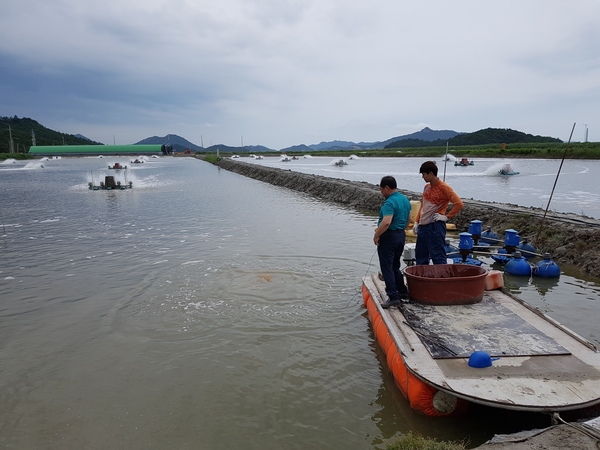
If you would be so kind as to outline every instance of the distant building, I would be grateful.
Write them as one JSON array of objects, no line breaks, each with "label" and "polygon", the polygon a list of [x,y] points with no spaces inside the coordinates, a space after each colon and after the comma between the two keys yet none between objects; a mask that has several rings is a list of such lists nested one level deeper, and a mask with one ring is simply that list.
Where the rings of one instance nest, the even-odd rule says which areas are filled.
[{"label": "distant building", "polygon": [[74,145],[40,146],[31,146],[28,154],[44,156],[53,155],[70,156],[93,155],[111,155],[154,154],[159,154],[161,151],[161,145],[147,144],[137,144],[133,145]]}]

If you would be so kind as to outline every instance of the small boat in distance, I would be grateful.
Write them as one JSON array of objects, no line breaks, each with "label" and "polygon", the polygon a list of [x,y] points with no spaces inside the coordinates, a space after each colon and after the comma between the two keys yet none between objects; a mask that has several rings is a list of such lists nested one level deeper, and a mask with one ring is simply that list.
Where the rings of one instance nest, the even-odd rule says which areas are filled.
[{"label": "small boat in distance", "polygon": [[120,170],[121,169],[127,169],[127,166],[121,165],[121,164],[117,162],[112,166],[108,165],[108,169]]},{"label": "small boat in distance", "polygon": [[468,160],[468,158],[461,158],[460,160],[456,160],[454,163],[455,166],[467,166],[474,165],[474,163],[472,160]]},{"label": "small boat in distance", "polygon": [[334,165],[337,166],[343,166],[348,165],[348,163],[342,159],[341,159],[338,161],[334,162]]},{"label": "small boat in distance", "polygon": [[520,173],[518,172],[513,170],[510,164],[505,164],[498,172],[499,174],[504,176],[517,175]]}]

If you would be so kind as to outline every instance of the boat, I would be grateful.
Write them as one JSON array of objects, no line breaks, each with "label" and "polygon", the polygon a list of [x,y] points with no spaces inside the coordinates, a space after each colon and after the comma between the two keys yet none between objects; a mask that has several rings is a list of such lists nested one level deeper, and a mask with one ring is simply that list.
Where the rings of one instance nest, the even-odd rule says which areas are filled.
[{"label": "boat", "polygon": [[144,163],[144,160],[142,159],[135,158],[137,159],[131,160],[132,165],[133,164],[140,164]]},{"label": "boat", "polygon": [[460,160],[456,160],[454,163],[455,166],[467,166],[474,165],[474,162],[471,160],[466,159],[468,158],[461,158]]},{"label": "boat", "polygon": [[[480,300],[467,292],[463,296],[470,301],[459,304],[415,301],[417,287],[410,284],[413,276],[408,273],[413,267],[437,267],[431,266],[407,266],[405,273],[411,298],[410,303],[385,309],[380,305],[387,300],[384,282],[375,274],[363,278],[362,296],[378,342],[384,351],[387,365],[394,377],[395,382],[414,410],[427,416],[452,416],[466,412],[472,403],[509,410],[550,413],[588,408],[600,404],[600,354],[595,345],[519,298],[502,290],[502,272],[466,265],[470,270],[484,271],[485,277]],[[434,288],[430,278],[425,289],[430,297],[443,299],[453,288]],[[437,266],[463,266],[450,264]]]},{"label": "boat", "polygon": [[112,166],[108,165],[108,169],[120,170],[121,169],[127,169],[127,166],[121,165],[121,164],[117,162]]},{"label": "boat", "polygon": [[132,183],[131,181],[123,183],[120,181],[115,180],[114,176],[108,176],[108,175],[104,177],[104,181],[100,181],[99,184],[95,184],[94,181],[89,182],[88,186],[90,190],[123,190],[132,188]]},{"label": "boat", "polygon": [[343,166],[348,165],[348,163],[342,159],[341,159],[338,161],[334,162],[334,165],[337,166]]},{"label": "boat", "polygon": [[504,164],[501,169],[498,170],[498,173],[503,176],[507,176],[518,175],[519,173],[518,171],[514,171],[512,168],[510,164]]}]

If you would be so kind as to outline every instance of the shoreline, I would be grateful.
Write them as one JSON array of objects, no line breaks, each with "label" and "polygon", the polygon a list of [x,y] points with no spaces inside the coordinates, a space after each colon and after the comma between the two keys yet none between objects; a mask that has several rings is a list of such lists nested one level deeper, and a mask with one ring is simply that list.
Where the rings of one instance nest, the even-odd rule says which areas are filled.
[{"label": "shoreline", "polygon": [[[545,215],[544,209],[493,202],[487,202],[463,198],[464,208],[451,222],[455,224],[459,232],[467,231],[472,220],[481,220],[485,229],[489,227],[500,235],[507,229],[517,230],[522,239],[526,239],[536,247],[538,253],[542,254],[548,251],[557,264],[566,264],[575,268],[585,276],[600,279],[600,220],[580,215],[550,211]],[[257,180],[305,193],[321,200],[333,202],[356,210],[363,213],[376,215],[383,201],[377,185],[365,182],[358,182],[332,178],[251,164],[224,158],[214,163],[221,168]],[[422,194],[398,188],[410,200],[420,200]]]}]

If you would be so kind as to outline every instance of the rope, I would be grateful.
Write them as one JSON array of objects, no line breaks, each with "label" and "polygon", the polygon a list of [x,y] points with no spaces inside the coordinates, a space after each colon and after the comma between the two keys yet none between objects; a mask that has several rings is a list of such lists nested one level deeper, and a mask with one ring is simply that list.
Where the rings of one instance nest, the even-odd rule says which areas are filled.
[{"label": "rope", "polygon": [[559,413],[555,412],[552,416],[553,421],[557,422],[561,422],[561,423],[570,427],[577,431],[578,431],[594,440],[597,448],[600,449],[600,432],[597,430],[587,425],[583,424],[575,424],[569,423],[564,420],[560,417]]},{"label": "rope", "polygon": [[[363,278],[366,277],[369,271],[372,264],[372,261],[375,255],[376,253],[377,255],[377,249],[376,249],[372,256],[370,260],[364,276],[363,277]],[[350,304],[355,298],[358,295],[363,291],[359,290],[358,292],[353,295],[346,305],[346,309]]]}]

